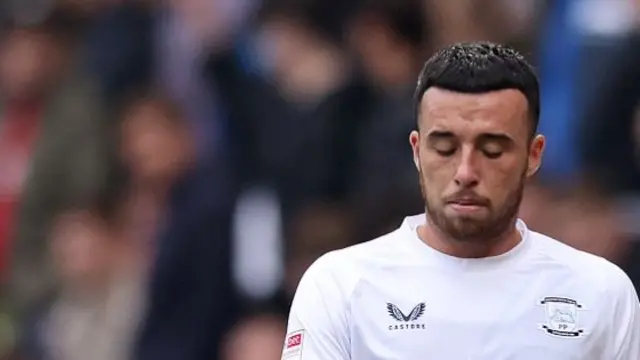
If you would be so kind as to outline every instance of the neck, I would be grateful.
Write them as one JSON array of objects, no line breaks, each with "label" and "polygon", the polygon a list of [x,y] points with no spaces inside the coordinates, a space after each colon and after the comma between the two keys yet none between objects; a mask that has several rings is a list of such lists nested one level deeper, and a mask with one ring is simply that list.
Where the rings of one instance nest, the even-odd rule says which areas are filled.
[{"label": "neck", "polygon": [[483,239],[479,238],[472,241],[463,241],[452,238],[446,234],[440,229],[427,217],[427,223],[418,227],[417,232],[420,239],[426,244],[432,248],[440,252],[454,257],[463,258],[483,258],[501,255],[508,252],[520,243],[521,239],[521,234],[517,229],[515,224],[516,220],[514,219],[509,227],[501,235],[491,238],[487,238]]},{"label": "neck", "polygon": [[134,185],[134,200],[140,203],[155,207],[159,206],[165,201],[168,196],[169,190],[169,186],[164,184],[152,183],[139,183]]},{"label": "neck", "polygon": [[133,187],[138,193],[147,198],[152,199],[152,198],[156,199],[160,202],[164,201],[169,195],[172,189],[178,183],[191,171],[190,165],[185,164],[173,169],[170,171],[166,171],[150,174],[139,173],[134,175],[133,183]]},{"label": "neck", "polygon": [[80,276],[67,280],[62,289],[69,295],[80,301],[89,301],[104,298],[105,292],[107,291],[109,283],[109,269],[101,269],[91,274]]}]

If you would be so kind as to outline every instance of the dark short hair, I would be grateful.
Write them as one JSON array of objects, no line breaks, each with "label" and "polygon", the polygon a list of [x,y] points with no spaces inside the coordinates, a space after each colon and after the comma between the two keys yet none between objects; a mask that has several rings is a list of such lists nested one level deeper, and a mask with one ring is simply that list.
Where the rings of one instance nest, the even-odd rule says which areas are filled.
[{"label": "dark short hair", "polygon": [[20,21],[13,17],[7,16],[2,24],[1,34],[1,38],[4,39],[15,33],[44,36],[60,45],[71,44],[82,35],[82,21],[68,12],[61,8],[56,7],[43,18],[37,21],[33,22]]},{"label": "dark short hair", "polygon": [[118,105],[115,112],[116,117],[121,124],[127,121],[129,116],[134,113],[142,107],[150,105],[159,109],[167,117],[158,120],[164,121],[168,121],[170,125],[181,127],[185,125],[185,121],[186,115],[177,102],[172,99],[169,95],[161,90],[157,86],[150,84],[146,84],[131,89],[118,99]]},{"label": "dark short hair", "polygon": [[120,160],[114,149],[110,149],[109,153],[103,166],[105,167],[104,177],[100,180],[98,186],[92,191],[81,194],[74,198],[68,199],[64,203],[59,210],[58,214],[63,216],[68,214],[80,212],[86,212],[110,226],[116,226],[122,214],[123,209],[131,190],[131,177],[130,172],[126,165]]},{"label": "dark short hair", "polygon": [[471,43],[459,43],[444,48],[435,53],[425,64],[420,74],[414,96],[414,106],[416,122],[419,127],[419,112],[420,104],[425,92],[431,87],[436,87],[455,92],[475,94],[508,89],[517,89],[524,94],[528,102],[531,121],[531,131],[532,135],[536,133],[540,114],[539,82],[534,69],[519,52],[508,46],[487,42],[473,42]]}]

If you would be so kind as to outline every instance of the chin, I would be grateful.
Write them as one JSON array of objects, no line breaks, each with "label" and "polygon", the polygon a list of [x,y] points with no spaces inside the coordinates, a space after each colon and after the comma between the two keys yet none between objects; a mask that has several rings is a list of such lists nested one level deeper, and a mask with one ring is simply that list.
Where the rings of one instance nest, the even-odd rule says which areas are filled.
[{"label": "chin", "polygon": [[444,215],[447,220],[452,223],[462,222],[463,223],[473,222],[474,223],[488,223],[490,215],[483,209],[476,211],[463,212],[459,212],[453,209],[446,209]]},{"label": "chin", "polygon": [[472,239],[483,238],[487,236],[487,231],[490,227],[490,223],[484,218],[478,218],[477,216],[461,215],[453,217],[447,217],[445,223],[441,224],[441,227],[444,232],[455,238],[462,240],[468,240]]}]

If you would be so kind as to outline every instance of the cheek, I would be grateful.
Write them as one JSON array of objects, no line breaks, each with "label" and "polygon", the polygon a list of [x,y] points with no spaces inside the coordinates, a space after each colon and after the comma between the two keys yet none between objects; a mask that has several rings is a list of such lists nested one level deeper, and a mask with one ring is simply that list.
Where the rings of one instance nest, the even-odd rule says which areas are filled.
[{"label": "cheek", "polygon": [[483,180],[483,184],[485,188],[498,198],[502,197],[505,199],[512,194],[512,192],[520,186],[523,181],[523,175],[526,170],[525,166],[521,166],[520,164],[493,164],[496,166],[487,167],[487,171],[484,172]]},{"label": "cheek", "polygon": [[455,172],[455,168],[450,163],[439,160],[427,159],[423,157],[420,162],[420,175],[424,191],[428,193],[440,193],[445,190],[449,183],[451,182]]}]

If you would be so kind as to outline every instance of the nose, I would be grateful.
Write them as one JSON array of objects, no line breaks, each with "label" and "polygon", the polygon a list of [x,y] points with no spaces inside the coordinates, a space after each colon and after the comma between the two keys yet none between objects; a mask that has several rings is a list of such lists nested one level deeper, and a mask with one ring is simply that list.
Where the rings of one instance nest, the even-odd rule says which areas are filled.
[{"label": "nose", "polygon": [[455,183],[459,186],[465,188],[473,187],[477,185],[479,181],[479,179],[474,160],[472,152],[469,152],[461,154],[459,163],[457,166],[456,172],[454,178]]}]

